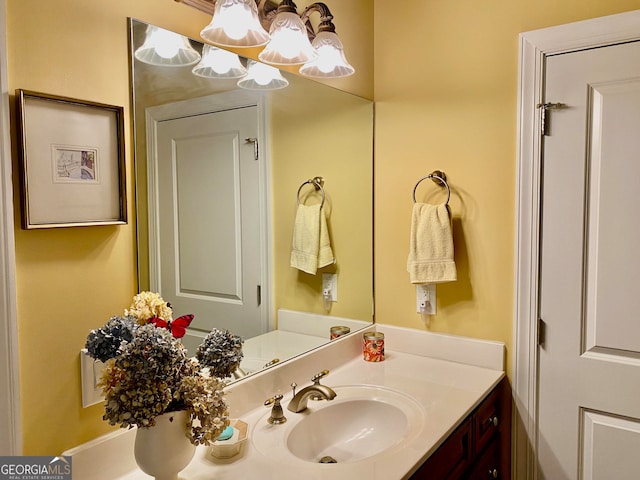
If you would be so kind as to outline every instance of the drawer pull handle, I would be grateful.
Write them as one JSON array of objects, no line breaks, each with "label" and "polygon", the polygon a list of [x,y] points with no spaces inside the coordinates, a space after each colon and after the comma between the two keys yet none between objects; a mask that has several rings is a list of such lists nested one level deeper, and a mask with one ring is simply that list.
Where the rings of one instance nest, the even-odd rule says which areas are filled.
[{"label": "drawer pull handle", "polygon": [[498,471],[497,469],[493,469],[489,471],[489,477],[492,478],[498,478]]},{"label": "drawer pull handle", "polygon": [[493,416],[488,419],[487,422],[490,425],[494,425],[492,426],[497,427],[499,423],[499,420],[497,416]]}]

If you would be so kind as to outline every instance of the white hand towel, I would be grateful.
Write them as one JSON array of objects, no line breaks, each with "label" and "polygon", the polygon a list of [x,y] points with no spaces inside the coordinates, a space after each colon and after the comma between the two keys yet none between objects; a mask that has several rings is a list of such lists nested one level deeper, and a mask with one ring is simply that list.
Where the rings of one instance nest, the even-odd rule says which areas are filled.
[{"label": "white hand towel", "polygon": [[315,275],[318,269],[335,262],[330,244],[327,225],[324,212],[320,204],[310,205],[299,204],[297,209],[293,232],[293,237],[290,264],[293,267],[310,274]]},{"label": "white hand towel", "polygon": [[447,204],[434,205],[423,203],[415,203],[413,208],[411,228],[410,249],[407,264],[407,269],[410,275],[411,283],[416,284],[439,283],[457,280],[457,273],[454,258],[453,238],[449,210]]},{"label": "white hand towel", "polygon": [[330,240],[324,208],[320,207],[320,237],[318,259],[318,269],[329,265],[335,263],[335,258],[330,244]]}]

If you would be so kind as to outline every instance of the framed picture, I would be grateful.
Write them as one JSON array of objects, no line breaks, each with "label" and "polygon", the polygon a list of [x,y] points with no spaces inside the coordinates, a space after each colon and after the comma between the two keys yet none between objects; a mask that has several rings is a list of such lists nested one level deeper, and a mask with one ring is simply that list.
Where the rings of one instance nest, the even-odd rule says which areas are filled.
[{"label": "framed picture", "polygon": [[18,89],[16,93],[17,107],[22,212],[22,226],[26,229],[81,226],[127,224],[127,210],[125,176],[123,107],[108,105]]}]

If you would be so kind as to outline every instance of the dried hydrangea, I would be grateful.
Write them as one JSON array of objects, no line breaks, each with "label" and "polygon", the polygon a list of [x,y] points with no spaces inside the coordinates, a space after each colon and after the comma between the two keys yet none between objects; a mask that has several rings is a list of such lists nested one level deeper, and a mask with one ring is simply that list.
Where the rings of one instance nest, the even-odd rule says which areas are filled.
[{"label": "dried hydrangea", "polygon": [[118,356],[106,368],[100,384],[105,394],[105,412],[104,419],[113,425],[118,424],[122,427],[136,426],[145,427],[154,425],[156,416],[171,410],[170,405],[183,377],[197,374],[197,366],[187,358],[186,349],[164,329],[156,328],[152,323],[138,328],[132,341],[123,346]]},{"label": "dried hydrangea", "polygon": [[[242,358],[242,340],[227,331],[213,330],[198,351],[201,362],[188,358],[185,347],[167,330],[148,321],[155,317],[167,321],[171,321],[171,306],[156,293],[142,292],[134,297],[131,307],[125,311],[126,317],[112,317],[102,328],[91,331],[87,339],[86,346],[92,356],[106,362],[105,368],[99,385],[105,395],[105,412],[103,418],[113,425],[124,427],[150,427],[155,425],[155,417],[167,412],[185,410],[189,413],[188,431],[187,435],[195,445],[213,443],[229,423],[228,408],[224,398],[224,383],[218,377],[228,377],[237,368]],[[201,368],[210,367],[209,376],[203,374]]]},{"label": "dried hydrangea", "polygon": [[223,331],[214,328],[206,337],[201,345],[197,348],[196,357],[200,364],[210,368],[210,375],[222,378],[230,377],[233,373],[238,368],[243,357],[242,348],[242,341],[241,337],[234,335],[227,330]]},{"label": "dried hydrangea", "polygon": [[229,424],[229,414],[228,407],[224,399],[224,383],[218,379],[201,375],[184,377],[178,390],[173,398],[189,406],[190,414],[189,430],[186,434],[194,445],[209,445],[215,441],[222,432]]},{"label": "dried hydrangea", "polygon": [[168,303],[157,293],[153,292],[144,291],[134,296],[133,302],[129,308],[124,311],[125,316],[133,316],[137,318],[139,324],[143,325],[149,322],[150,319],[155,317],[167,321],[172,320],[172,310]]},{"label": "dried hydrangea", "polygon": [[85,347],[92,358],[105,362],[110,359],[116,356],[120,347],[133,339],[134,333],[137,326],[135,317],[126,317],[114,316],[102,327],[97,329],[91,330],[86,341]]}]

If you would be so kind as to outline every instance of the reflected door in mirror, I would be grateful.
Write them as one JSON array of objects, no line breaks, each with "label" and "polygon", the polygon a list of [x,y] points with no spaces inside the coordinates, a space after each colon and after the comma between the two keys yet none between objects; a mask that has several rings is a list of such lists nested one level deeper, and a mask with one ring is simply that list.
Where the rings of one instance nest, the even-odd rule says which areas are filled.
[{"label": "reflected door in mirror", "polygon": [[156,140],[158,183],[160,272],[159,285],[162,296],[171,303],[177,315],[192,313],[196,317],[183,341],[192,354],[191,344],[197,345],[212,328],[226,329],[243,337],[250,337],[266,332],[262,323],[260,292],[262,240],[259,205],[259,162],[254,155],[254,145],[244,139],[257,137],[257,106],[168,120],[158,123]]}]

